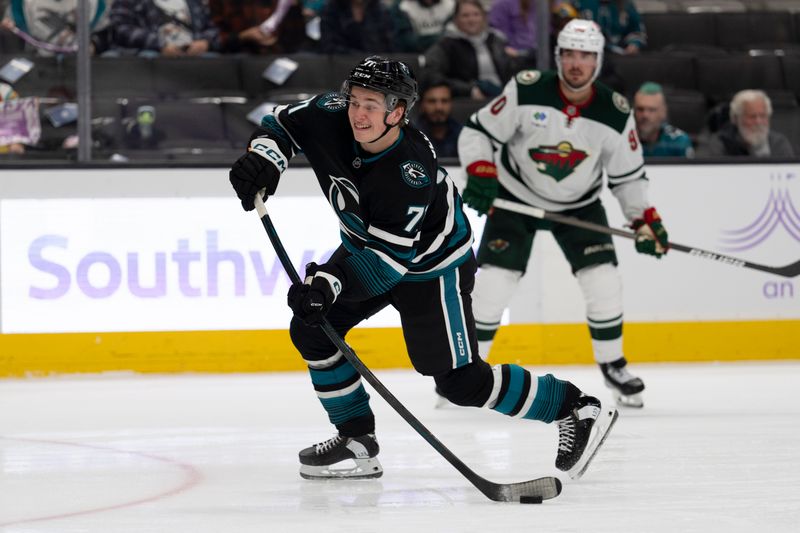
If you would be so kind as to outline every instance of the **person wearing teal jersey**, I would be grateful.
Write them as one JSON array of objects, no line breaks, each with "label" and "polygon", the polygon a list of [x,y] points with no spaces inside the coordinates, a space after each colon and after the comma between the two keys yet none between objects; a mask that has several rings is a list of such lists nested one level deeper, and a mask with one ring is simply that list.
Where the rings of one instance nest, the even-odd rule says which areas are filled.
[{"label": "person wearing teal jersey", "polygon": [[694,157],[694,149],[690,137],[682,130],[673,126],[667,122],[668,111],[665,97],[661,85],[653,82],[645,82],[634,95],[634,116],[638,135],[642,145],[644,157]]}]

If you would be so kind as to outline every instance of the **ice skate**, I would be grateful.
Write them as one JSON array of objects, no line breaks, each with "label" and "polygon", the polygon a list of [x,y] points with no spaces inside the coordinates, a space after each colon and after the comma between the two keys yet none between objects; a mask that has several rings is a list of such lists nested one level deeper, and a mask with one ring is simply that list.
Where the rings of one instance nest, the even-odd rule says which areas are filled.
[{"label": "ice skate", "polygon": [[357,437],[346,437],[338,435],[324,442],[313,445],[299,452],[300,468],[300,476],[306,479],[356,479],[377,478],[383,475],[382,467],[376,456],[379,452],[379,446],[374,434],[367,434]]},{"label": "ice skate", "polygon": [[572,479],[577,479],[583,475],[617,419],[618,413],[616,409],[603,407],[597,398],[590,396],[582,395],[574,403],[568,415],[557,421],[559,433],[559,446],[555,465],[558,469],[567,472]]},{"label": "ice skate", "polygon": [[627,362],[624,357],[610,363],[602,363],[599,365],[605,379],[605,384],[611,391],[617,404],[621,406],[639,408],[643,407],[642,391],[646,388],[641,379],[630,374],[627,369]]}]

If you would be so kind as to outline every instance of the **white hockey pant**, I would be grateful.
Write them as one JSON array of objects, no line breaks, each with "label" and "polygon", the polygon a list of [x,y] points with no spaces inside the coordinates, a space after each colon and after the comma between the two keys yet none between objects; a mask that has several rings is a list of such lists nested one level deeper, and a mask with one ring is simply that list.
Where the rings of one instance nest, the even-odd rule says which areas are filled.
[{"label": "white hockey pant", "polygon": [[499,327],[503,314],[516,290],[523,273],[491,265],[486,265],[481,267],[477,275],[475,288],[473,292],[473,311],[476,321],[476,327],[478,338],[479,352],[483,360],[487,358],[496,332]]}]

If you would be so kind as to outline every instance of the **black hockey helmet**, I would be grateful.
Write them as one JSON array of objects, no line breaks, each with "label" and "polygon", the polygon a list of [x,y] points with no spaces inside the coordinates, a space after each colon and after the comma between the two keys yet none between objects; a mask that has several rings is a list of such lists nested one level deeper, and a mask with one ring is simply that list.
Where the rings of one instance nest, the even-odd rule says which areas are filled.
[{"label": "black hockey helmet", "polygon": [[341,92],[349,97],[351,86],[358,86],[385,94],[387,111],[391,113],[402,99],[405,103],[404,121],[407,122],[409,112],[418,98],[418,83],[411,69],[403,62],[389,59],[376,55],[365,58],[353,69],[342,85]]}]

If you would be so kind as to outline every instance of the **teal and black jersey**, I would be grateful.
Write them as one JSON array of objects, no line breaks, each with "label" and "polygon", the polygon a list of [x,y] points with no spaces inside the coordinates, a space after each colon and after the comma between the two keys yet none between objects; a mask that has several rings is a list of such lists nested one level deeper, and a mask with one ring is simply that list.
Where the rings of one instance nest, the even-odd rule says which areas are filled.
[{"label": "teal and black jersey", "polygon": [[643,155],[646,157],[685,157],[690,158],[694,156],[694,151],[691,139],[684,131],[667,123],[663,123],[659,129],[658,139],[652,143],[648,143],[642,140]]},{"label": "teal and black jersey", "polygon": [[337,93],[328,93],[291,105],[278,107],[261,121],[267,136],[274,140],[287,160],[300,151],[305,154],[329,203],[339,219],[342,244],[351,254],[337,262],[347,276],[345,287],[351,298],[366,298],[385,293],[401,281],[429,280],[457,267],[470,257],[473,234],[463,211],[461,198],[452,180],[438,165],[436,155],[428,139],[414,127],[403,127],[397,142],[379,154],[364,152],[354,139],[347,115],[347,102]]}]

